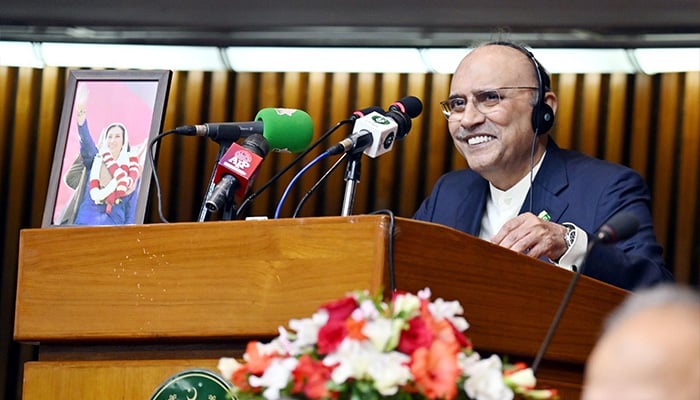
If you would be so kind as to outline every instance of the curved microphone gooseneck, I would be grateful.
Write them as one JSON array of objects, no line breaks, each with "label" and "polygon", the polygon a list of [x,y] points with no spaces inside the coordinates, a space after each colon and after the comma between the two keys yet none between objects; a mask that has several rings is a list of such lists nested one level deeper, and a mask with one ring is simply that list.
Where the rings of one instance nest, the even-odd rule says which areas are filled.
[{"label": "curved microphone gooseneck", "polygon": [[547,348],[553,336],[573,293],[576,284],[582,274],[586,263],[586,260],[592,249],[597,244],[611,244],[627,238],[633,235],[638,230],[639,224],[638,220],[633,214],[623,211],[612,216],[607,222],[603,224],[593,236],[593,238],[588,244],[586,251],[586,256],[580,267],[576,270],[564,295],[543,342],[534,360],[531,368],[534,374],[537,370]]}]

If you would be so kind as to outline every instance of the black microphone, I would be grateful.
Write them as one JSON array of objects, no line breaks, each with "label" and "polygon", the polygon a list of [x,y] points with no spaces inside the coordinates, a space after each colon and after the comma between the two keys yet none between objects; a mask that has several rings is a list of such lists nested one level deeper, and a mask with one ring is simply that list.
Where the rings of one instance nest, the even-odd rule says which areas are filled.
[{"label": "black microphone", "polygon": [[262,134],[253,134],[244,140],[242,144],[233,143],[221,158],[217,165],[214,177],[213,184],[215,185],[213,190],[206,200],[205,205],[208,210],[213,212],[223,207],[234,191],[240,196],[245,195],[257,173],[262,162],[269,150],[269,144]]},{"label": "black microphone", "polygon": [[597,243],[614,243],[632,236],[639,229],[639,222],[635,216],[632,213],[623,211],[612,216],[606,223],[601,226],[594,236]]},{"label": "black microphone", "polygon": [[639,225],[638,219],[631,212],[621,211],[613,216],[596,231],[592,239],[588,244],[583,262],[575,272],[565,293],[544,340],[531,366],[534,375],[559,323],[573,293],[576,284],[583,271],[586,259],[595,245],[599,243],[610,244],[629,238],[637,232]]},{"label": "black microphone", "polygon": [[263,121],[251,121],[249,122],[233,122],[211,123],[207,123],[195,125],[187,125],[178,127],[174,129],[174,133],[182,135],[208,137],[215,141],[225,140],[232,141],[236,141],[242,137],[246,137],[256,133],[263,134]]},{"label": "black microphone", "polygon": [[408,133],[412,126],[411,119],[417,117],[422,112],[423,108],[421,100],[414,96],[407,96],[391,104],[386,114],[389,117],[393,118],[398,125],[397,138],[399,140],[403,139]]}]

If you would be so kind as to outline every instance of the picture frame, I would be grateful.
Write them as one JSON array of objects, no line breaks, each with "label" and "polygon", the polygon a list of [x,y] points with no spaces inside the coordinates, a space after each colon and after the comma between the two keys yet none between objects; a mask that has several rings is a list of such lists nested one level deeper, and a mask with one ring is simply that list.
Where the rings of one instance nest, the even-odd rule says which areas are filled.
[{"label": "picture frame", "polygon": [[153,167],[147,162],[147,151],[156,152],[148,146],[156,136],[161,133],[172,74],[170,70],[69,70],[64,99],[42,222],[42,227],[86,225],[123,225],[142,224],[145,216]]}]

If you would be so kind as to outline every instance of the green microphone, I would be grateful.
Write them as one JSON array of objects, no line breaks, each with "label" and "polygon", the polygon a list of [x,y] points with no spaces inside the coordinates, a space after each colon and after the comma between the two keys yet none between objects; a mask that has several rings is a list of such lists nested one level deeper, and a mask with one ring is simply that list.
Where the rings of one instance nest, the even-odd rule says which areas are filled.
[{"label": "green microphone", "polygon": [[282,108],[264,108],[259,111],[255,117],[255,121],[261,121],[263,125],[263,137],[268,141],[271,151],[287,152],[294,153],[304,151],[309,145],[313,136],[313,123],[311,118],[307,112],[298,109]]}]

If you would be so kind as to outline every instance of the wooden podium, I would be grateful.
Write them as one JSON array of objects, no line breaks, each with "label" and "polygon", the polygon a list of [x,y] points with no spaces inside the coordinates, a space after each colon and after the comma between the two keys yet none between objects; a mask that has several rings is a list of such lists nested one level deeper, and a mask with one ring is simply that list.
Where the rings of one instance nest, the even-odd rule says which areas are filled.
[{"label": "wooden podium", "polygon": [[[434,297],[460,301],[471,326],[467,333],[481,354],[493,352],[530,363],[537,353],[573,273],[499,247],[444,226],[389,216],[364,215],[360,216],[138,225],[111,227],[77,227],[23,230],[20,234],[18,284],[14,336],[17,341],[38,344],[38,360],[24,365],[23,399],[102,398],[146,399],[169,375],[194,366],[215,369],[219,356],[240,356],[248,339],[266,340],[276,335],[278,326],[288,326],[289,319],[308,317],[322,304],[357,289],[388,292],[393,280],[397,289],[414,292],[430,286]],[[565,398],[578,399],[585,361],[607,313],[621,301],[628,292],[582,276],[539,369],[538,383],[559,388]]]}]

